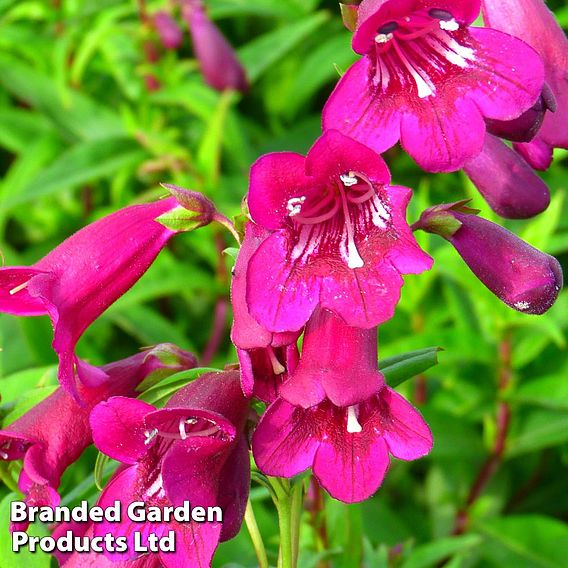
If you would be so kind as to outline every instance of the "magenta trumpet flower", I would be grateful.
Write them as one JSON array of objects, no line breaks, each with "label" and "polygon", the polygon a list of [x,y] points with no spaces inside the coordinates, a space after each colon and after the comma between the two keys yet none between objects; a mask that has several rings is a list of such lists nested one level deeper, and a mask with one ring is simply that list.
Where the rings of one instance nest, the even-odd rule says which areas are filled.
[{"label": "magenta trumpet flower", "polygon": [[512,308],[523,313],[539,315],[547,311],[554,303],[563,285],[562,267],[555,258],[536,249],[503,227],[471,214],[463,202],[432,207],[424,212],[414,228],[441,235],[453,245],[472,271],[486,287],[494,293],[499,299]]},{"label": "magenta trumpet flower", "polygon": [[346,72],[327,102],[323,112],[323,127],[337,129],[382,153],[400,140],[402,146],[424,170],[435,172],[457,171],[482,151],[486,130],[485,119],[508,121],[517,118],[536,103],[543,89],[544,69],[538,54],[521,40],[492,29],[470,27],[480,10],[479,0],[440,1],[428,0],[363,0],[359,7],[357,26],[353,38],[353,50],[364,56]]},{"label": "magenta trumpet flower", "polygon": [[0,312],[23,316],[49,315],[54,328],[53,347],[59,358],[59,379],[62,386],[72,394],[77,395],[77,377],[86,384],[88,380],[102,380],[102,376],[83,375],[75,353],[75,345],[87,327],[140,279],[176,231],[167,228],[154,219],[177,208],[178,203],[174,197],[157,202],[127,207],[89,225],[70,237],[46,256],[30,267],[10,267],[0,268]]},{"label": "magenta trumpet flower", "polygon": [[290,152],[268,154],[260,158],[251,169],[248,203],[253,221],[272,233],[260,245],[248,264],[246,300],[250,313],[265,329],[276,332],[296,331],[301,329],[318,306],[334,311],[349,325],[370,328],[392,317],[403,282],[401,274],[419,273],[430,268],[433,261],[418,246],[406,222],[405,213],[412,192],[408,188],[389,186],[390,175],[382,158],[365,146],[335,131],[327,131],[313,146],[306,157]]},{"label": "magenta trumpet flower", "polygon": [[547,112],[542,126],[537,136],[532,142],[515,144],[515,147],[528,162],[536,169],[547,169],[552,159],[552,148],[568,148],[568,78],[568,38],[543,0],[482,0],[482,11],[486,25],[518,37],[534,48],[542,58],[545,70],[545,80],[556,102],[555,112]]},{"label": "magenta trumpet flower", "polygon": [[[253,436],[252,445],[254,458],[260,470],[270,476],[291,477],[311,467],[316,478],[332,497],[348,503],[358,502],[367,499],[380,487],[389,466],[389,453],[402,460],[414,460],[427,454],[432,449],[432,435],[427,425],[418,412],[400,395],[385,385],[375,394],[361,403],[347,407],[338,407],[326,399],[315,406],[308,408],[293,405],[281,398],[275,401],[264,414]],[[355,382],[359,377],[349,377]]]},{"label": "magenta trumpet flower", "polygon": [[[195,367],[197,362],[194,356],[170,344],[163,344],[120,361],[97,368],[78,360],[84,375],[105,376],[104,380],[95,387],[88,388],[79,385],[78,392],[84,404],[80,405],[61,387],[40,403],[0,432],[0,460],[23,460],[23,469],[20,475],[19,486],[29,506],[57,506],[60,499],[57,491],[62,475],[69,465],[75,462],[92,441],[92,435],[89,420],[90,411],[100,402],[114,395],[134,396],[138,385],[155,372],[172,373]],[[26,530],[27,524],[18,524],[18,530]]]},{"label": "magenta trumpet flower", "polygon": [[207,84],[219,91],[230,89],[242,92],[248,91],[248,82],[245,71],[238,59],[235,51],[216,26],[208,17],[202,0],[183,0],[182,12],[191,34],[195,54],[199,62],[203,76]]},{"label": "magenta trumpet flower", "polygon": [[237,350],[241,371],[241,382],[245,396],[255,396],[266,402],[272,402],[277,397],[280,387],[287,379],[290,372],[297,363],[298,355],[297,341],[300,333],[273,333],[264,328],[250,315],[246,299],[246,288],[249,260],[264,240],[270,236],[271,232],[251,222],[245,225],[245,236],[234,268],[231,289],[231,298],[234,315],[231,338]]},{"label": "magenta trumpet flower", "polygon": [[136,555],[132,545],[133,531],[152,532],[159,536],[173,529],[176,533],[176,553],[160,553],[160,560],[166,568],[182,566],[193,567],[208,566],[219,541],[230,539],[239,531],[245,511],[250,481],[250,469],[247,440],[243,433],[249,410],[249,401],[242,394],[238,371],[226,371],[206,374],[177,392],[163,409],[158,410],[142,401],[120,397],[114,397],[96,407],[90,415],[95,444],[102,452],[124,464],[103,491],[98,504],[104,508],[119,500],[125,503],[142,500],[147,506],[181,506],[187,499],[193,507],[220,507],[223,513],[222,522],[193,523],[165,522],[161,524],[135,525],[126,518],[119,522],[104,522],[95,526],[94,535],[101,536],[108,534],[128,537],[129,551],[123,554],[106,550],[105,555],[115,561],[133,559]]}]

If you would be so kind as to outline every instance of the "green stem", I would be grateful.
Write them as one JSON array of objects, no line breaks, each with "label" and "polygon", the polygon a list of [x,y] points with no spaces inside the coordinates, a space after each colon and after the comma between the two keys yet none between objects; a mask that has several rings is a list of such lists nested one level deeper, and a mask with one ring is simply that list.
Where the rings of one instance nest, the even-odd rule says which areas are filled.
[{"label": "green stem", "polygon": [[264,545],[254,513],[250,499],[249,499],[246,506],[245,519],[246,526],[251,538],[256,555],[258,560],[259,568],[269,568],[269,566],[266,551]]},{"label": "green stem", "polygon": [[296,568],[296,564],[294,558],[294,545],[292,515],[292,493],[289,481],[285,479],[277,478],[270,478],[271,484],[274,491],[274,502],[277,509],[279,524],[279,532],[280,540],[278,564],[278,568]]},{"label": "green stem", "polygon": [[299,551],[299,543],[301,519],[304,501],[304,485],[303,481],[298,481],[292,490],[291,503],[292,549],[293,565],[297,567]]}]

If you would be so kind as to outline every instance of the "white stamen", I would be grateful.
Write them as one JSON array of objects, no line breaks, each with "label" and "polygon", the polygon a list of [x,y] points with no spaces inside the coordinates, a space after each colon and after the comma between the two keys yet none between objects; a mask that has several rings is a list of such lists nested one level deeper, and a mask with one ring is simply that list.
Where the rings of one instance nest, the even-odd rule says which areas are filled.
[{"label": "white stamen", "polygon": [[379,44],[384,44],[393,39],[393,35],[392,33],[384,34],[381,33],[375,36],[375,42]]},{"label": "white stamen", "polygon": [[439,25],[442,30],[451,31],[457,31],[460,27],[458,22],[454,19],[449,20],[441,20],[439,24]]},{"label": "white stamen", "polygon": [[148,430],[144,432],[144,434],[146,438],[144,442],[145,445],[149,445],[151,441],[155,438],[158,433],[158,429],[154,429],[150,431],[148,431]]},{"label": "white stamen", "polygon": [[271,347],[268,348],[268,353],[273,370],[275,375],[280,375],[284,373],[286,369],[285,368],[279,361],[276,355]]},{"label": "white stamen", "polygon": [[197,424],[198,420],[194,418],[190,418],[186,420],[185,419],[185,424],[192,425],[193,425]]},{"label": "white stamen", "polygon": [[179,424],[179,431],[180,437],[183,441],[184,440],[187,438],[187,433],[185,429],[186,424],[184,419],[180,419]]},{"label": "white stamen", "polygon": [[0,451],[0,458],[7,460],[9,456],[8,455],[6,452],[2,451]]},{"label": "white stamen", "polygon": [[303,196],[301,197],[295,197],[288,200],[287,204],[288,216],[292,217],[299,214],[301,212],[301,208],[307,197]]},{"label": "white stamen", "polygon": [[362,426],[358,421],[357,414],[357,410],[356,406],[349,406],[347,410],[347,432],[351,434],[358,433],[362,432]]},{"label": "white stamen", "polygon": [[10,290],[9,293],[10,295],[14,295],[27,287],[30,281],[29,280],[24,283]]},{"label": "white stamen", "polygon": [[518,302],[517,302],[513,305],[519,310],[524,311],[530,308],[530,304],[528,302],[524,301],[520,301]]},{"label": "white stamen", "polygon": [[476,60],[476,55],[474,49],[464,46],[457,42],[453,37],[448,34],[441,31],[442,30],[436,30],[433,35],[446,47],[454,52],[465,60],[474,61]]},{"label": "white stamen", "polygon": [[340,179],[346,188],[347,187],[351,187],[357,184],[358,180],[354,172],[349,171],[348,174],[344,174],[340,175]]}]

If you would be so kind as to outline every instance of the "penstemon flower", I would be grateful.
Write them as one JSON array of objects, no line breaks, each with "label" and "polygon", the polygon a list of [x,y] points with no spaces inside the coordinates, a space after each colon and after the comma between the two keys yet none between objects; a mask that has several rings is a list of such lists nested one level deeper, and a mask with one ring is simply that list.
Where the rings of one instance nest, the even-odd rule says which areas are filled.
[{"label": "penstemon flower", "polygon": [[348,70],[325,105],[323,116],[323,129],[337,129],[372,147],[378,152],[383,152],[400,140],[403,147],[424,170],[436,172],[457,170],[482,151],[486,129],[484,119],[508,121],[516,118],[533,106],[541,94],[544,78],[543,65],[537,53],[521,40],[492,29],[470,27],[480,11],[479,0],[442,1],[426,0],[363,0],[358,9],[357,25],[353,38],[353,50],[364,56]]},{"label": "penstemon flower", "polygon": [[82,375],[75,352],[75,345],[89,325],[140,279],[175,232],[154,220],[165,213],[176,210],[178,203],[173,197],[158,202],[127,207],[89,225],[70,237],[46,256],[30,267],[8,267],[0,269],[0,311],[21,316],[49,315],[54,329],[53,347],[59,358],[59,379],[62,386],[72,394],[77,395],[77,377],[85,382],[93,377]]},{"label": "penstemon flower", "polygon": [[568,38],[543,0],[482,0],[482,12],[487,25],[520,38],[530,45],[540,54],[545,66],[545,79],[553,97],[556,101],[554,112],[546,112],[542,127],[533,141],[527,143],[521,140],[514,148],[536,169],[546,169],[551,165],[553,148],[568,148],[568,86]]},{"label": "penstemon flower", "polygon": [[447,239],[454,247],[480,281],[502,301],[512,308],[523,313],[539,315],[544,313],[554,304],[563,285],[563,277],[561,265],[555,258],[536,249],[503,227],[476,216],[474,211],[467,208],[463,202],[434,206],[424,212],[414,228],[437,234]]},{"label": "penstemon flower", "polygon": [[148,506],[180,506],[187,499],[193,507],[219,506],[223,512],[223,522],[189,523],[175,522],[134,526],[127,517],[118,522],[103,522],[94,528],[95,537],[110,534],[127,537],[129,544],[128,553],[104,552],[108,557],[118,561],[135,557],[132,532],[136,530],[147,536],[148,531],[160,536],[173,529],[176,533],[176,552],[160,554],[163,566],[208,566],[219,541],[234,537],[240,529],[248,497],[250,470],[247,441],[243,433],[249,410],[249,401],[241,393],[239,373],[233,371],[206,374],[177,392],[163,409],[159,410],[142,401],[120,397],[114,397],[96,407],[90,417],[95,445],[104,453],[124,464],[102,493],[98,505],[104,508],[119,500],[125,503],[141,501]]},{"label": "penstemon flower", "polygon": [[259,469],[269,476],[293,477],[311,466],[316,478],[332,497],[348,503],[358,502],[367,499],[380,487],[389,466],[389,453],[402,460],[413,460],[428,454],[432,447],[432,437],[428,427],[420,415],[403,397],[387,386],[383,386],[377,393],[359,404],[347,407],[338,407],[326,399],[315,406],[308,408],[293,405],[281,398],[277,399],[268,409],[261,419],[253,437],[252,445],[254,457]]},{"label": "penstemon flower", "polygon": [[166,11],[160,10],[153,15],[153,23],[157,31],[163,46],[167,49],[176,50],[183,44],[183,32],[171,14]]},{"label": "penstemon flower", "polygon": [[279,332],[300,330],[318,305],[335,312],[349,325],[367,328],[374,327],[392,316],[403,284],[401,274],[419,273],[430,268],[432,261],[418,246],[406,223],[405,210],[411,195],[410,189],[389,185],[389,173],[384,162],[374,151],[336,131],[327,131],[313,146],[306,157],[289,152],[264,155],[252,166],[248,202],[252,220],[272,233],[252,256],[248,266],[246,299],[251,315],[267,330]]},{"label": "penstemon flower", "polygon": [[[138,385],[145,379],[156,372],[169,374],[195,367],[197,362],[194,356],[170,344],[163,344],[120,361],[97,368],[80,361],[84,375],[98,375],[102,372],[105,379],[95,387],[89,388],[79,385],[78,392],[82,401],[81,406],[61,387],[40,403],[0,432],[0,460],[23,460],[23,469],[20,475],[19,488],[25,495],[29,506],[57,506],[60,500],[57,490],[63,473],[83,452],[92,442],[92,435],[89,423],[89,414],[96,405],[112,396],[134,396]],[[26,530],[27,524],[18,523],[17,530]]]},{"label": "penstemon flower", "polygon": [[270,231],[250,222],[245,225],[245,236],[234,268],[231,289],[231,299],[234,315],[234,320],[231,331],[231,339],[237,349],[240,366],[243,391],[247,396],[255,396],[266,402],[271,402],[276,398],[281,384],[285,382],[292,367],[296,364],[298,357],[297,341],[299,332],[274,333],[265,329],[250,315],[246,301],[246,289],[248,266],[251,257],[265,239],[270,235]]}]

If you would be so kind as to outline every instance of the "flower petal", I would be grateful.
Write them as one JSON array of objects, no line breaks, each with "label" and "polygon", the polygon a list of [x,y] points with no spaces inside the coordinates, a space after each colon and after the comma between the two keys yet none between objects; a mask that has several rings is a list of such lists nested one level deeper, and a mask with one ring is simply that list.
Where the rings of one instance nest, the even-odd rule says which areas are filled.
[{"label": "flower petal", "polygon": [[400,125],[403,110],[397,100],[391,97],[380,97],[374,88],[370,86],[371,64],[369,58],[365,57],[353,64],[343,76],[328,99],[323,110],[323,130],[335,129],[357,140],[380,154],[387,150],[396,144],[400,137]]},{"label": "flower petal", "polygon": [[112,458],[127,464],[134,464],[148,449],[147,443],[145,416],[154,411],[154,407],[142,401],[125,397],[113,397],[108,400],[97,405],[90,414],[90,422],[93,433],[94,444],[100,451]]},{"label": "flower petal", "polygon": [[424,456],[429,453],[432,448],[433,443],[431,431],[419,412],[397,392],[386,386],[378,396],[381,401],[382,415],[383,437],[387,444],[390,453],[397,458],[405,460],[413,460]]},{"label": "flower petal", "polygon": [[441,92],[437,95],[423,99],[421,104],[414,112],[403,115],[401,127],[401,143],[403,147],[423,169],[433,172],[446,172],[458,170],[469,160],[479,154],[482,149],[486,127],[479,109],[471,99],[461,97],[453,101],[454,94]]},{"label": "flower petal", "polygon": [[265,155],[258,159],[251,168],[248,202],[251,217],[257,223],[267,229],[278,229],[286,224],[288,217],[287,203],[289,199],[304,195],[309,191],[310,185],[305,173],[305,157],[299,154],[290,152],[279,152]]},{"label": "flower petal", "polygon": [[306,410],[293,406],[280,398],[270,406],[261,419],[253,436],[252,448],[255,461],[261,471],[268,475],[274,476],[291,477],[303,471],[311,466],[319,443],[318,431],[319,425],[313,410]]},{"label": "flower petal", "polygon": [[383,439],[366,433],[350,434],[345,430],[340,436],[336,436],[331,442],[323,442],[319,447],[315,456],[313,472],[322,486],[327,490],[332,497],[347,503],[352,503],[365,500],[375,493],[382,483],[389,465],[389,458],[386,444]]}]

